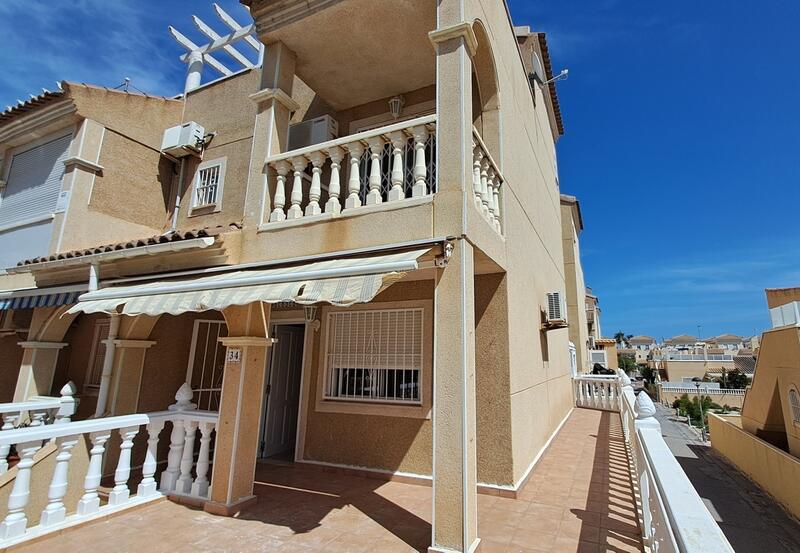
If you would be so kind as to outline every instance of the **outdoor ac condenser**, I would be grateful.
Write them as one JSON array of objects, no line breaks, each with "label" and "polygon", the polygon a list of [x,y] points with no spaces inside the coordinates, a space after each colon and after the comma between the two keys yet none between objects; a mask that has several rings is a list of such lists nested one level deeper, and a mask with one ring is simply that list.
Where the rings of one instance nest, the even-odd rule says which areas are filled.
[{"label": "outdoor ac condenser", "polygon": [[288,149],[293,150],[303,148],[331,140],[335,139],[338,135],[338,122],[329,115],[325,115],[299,123],[290,125],[288,139]]},{"label": "outdoor ac condenser", "polygon": [[551,292],[547,294],[547,321],[549,324],[560,323],[566,323],[567,317],[567,310],[565,296],[560,292]]},{"label": "outdoor ac condenser", "polygon": [[203,126],[193,121],[191,121],[181,125],[169,128],[165,130],[162,140],[161,151],[172,156],[177,158],[198,153],[201,151],[204,142],[205,130]]}]

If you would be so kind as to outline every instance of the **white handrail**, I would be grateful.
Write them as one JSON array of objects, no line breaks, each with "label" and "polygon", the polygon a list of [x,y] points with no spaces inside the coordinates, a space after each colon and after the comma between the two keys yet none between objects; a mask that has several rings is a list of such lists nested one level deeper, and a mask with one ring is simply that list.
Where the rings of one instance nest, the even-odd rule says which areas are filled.
[{"label": "white handrail", "polygon": [[22,428],[0,432],[0,445],[12,445],[25,442],[42,441],[62,437],[108,430],[132,426],[141,426],[149,423],[149,415],[141,414],[135,414],[113,417],[109,417],[87,420],[56,425],[45,425],[34,427]]}]

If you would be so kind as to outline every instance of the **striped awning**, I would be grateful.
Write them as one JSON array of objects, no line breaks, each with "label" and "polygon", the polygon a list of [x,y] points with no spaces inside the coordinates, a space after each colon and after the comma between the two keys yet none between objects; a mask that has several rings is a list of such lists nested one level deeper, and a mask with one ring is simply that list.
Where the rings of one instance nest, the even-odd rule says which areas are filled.
[{"label": "striped awning", "polygon": [[127,315],[154,315],[220,310],[233,305],[244,305],[255,302],[311,304],[321,302],[343,307],[368,302],[383,290],[404,276],[406,272],[418,268],[417,259],[430,249],[424,249],[378,256],[336,259],[301,265],[262,270],[235,271],[187,280],[163,281],[132,286],[106,288],[82,295],[78,304],[67,312],[74,313],[118,312]]},{"label": "striped awning", "polygon": [[49,307],[72,304],[76,302],[83,290],[68,290],[53,288],[55,289],[34,289],[22,290],[0,294],[0,310],[23,309],[32,309],[38,307]]}]

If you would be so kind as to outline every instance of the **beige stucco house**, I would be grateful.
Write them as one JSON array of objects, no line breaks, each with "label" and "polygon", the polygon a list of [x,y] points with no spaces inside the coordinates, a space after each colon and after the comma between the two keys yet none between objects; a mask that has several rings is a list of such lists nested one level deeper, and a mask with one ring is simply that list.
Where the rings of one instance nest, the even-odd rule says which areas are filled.
[{"label": "beige stucco house", "polygon": [[[207,57],[190,55],[186,94],[165,99],[68,83],[0,116],[0,147],[6,183],[0,215],[17,183],[16,164],[45,136],[65,137],[44,179],[59,195],[39,248],[8,256],[2,284],[8,308],[1,361],[20,374],[3,389],[17,401],[57,393],[69,381],[75,382],[80,403],[76,419],[165,411],[177,399],[212,418],[171,422],[173,446],[197,443],[210,475],[204,487],[185,493],[211,513],[233,514],[254,500],[254,468],[260,459],[274,458],[432,485],[433,511],[432,551],[473,551],[479,542],[476,522],[477,492],[515,495],[573,405],[569,340],[587,353],[591,323],[599,336],[599,313],[589,322],[579,252],[580,210],[560,194],[554,145],[564,131],[544,35],[513,28],[504,2],[493,0],[443,0],[436,3],[352,1],[307,2],[247,1],[264,49],[261,63],[202,85],[196,77]],[[176,126],[204,131],[178,149],[163,150],[163,131]],[[569,327],[550,324],[552,292],[567,296]],[[115,459],[106,459],[102,473],[112,478]],[[131,448],[145,451],[147,436],[139,435]]]}]

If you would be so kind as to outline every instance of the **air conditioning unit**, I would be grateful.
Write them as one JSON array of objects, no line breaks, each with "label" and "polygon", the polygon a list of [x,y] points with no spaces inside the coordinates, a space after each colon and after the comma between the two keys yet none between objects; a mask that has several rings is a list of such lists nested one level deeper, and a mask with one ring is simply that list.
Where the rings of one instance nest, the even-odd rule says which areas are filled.
[{"label": "air conditioning unit", "polygon": [[567,310],[565,296],[560,292],[551,292],[547,294],[547,323],[552,325],[557,324],[565,325],[567,321]]},{"label": "air conditioning unit", "polygon": [[169,128],[164,133],[162,140],[161,151],[174,157],[182,157],[188,155],[193,155],[200,152],[204,143],[205,131],[203,126],[193,121],[191,121],[181,125]]},{"label": "air conditioning unit", "polygon": [[338,122],[329,115],[324,115],[319,117],[298,123],[289,126],[288,141],[288,150],[294,150],[299,149],[332,140],[338,137]]}]

